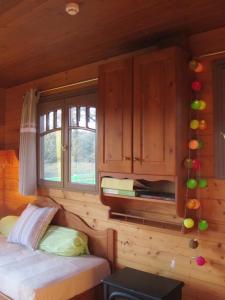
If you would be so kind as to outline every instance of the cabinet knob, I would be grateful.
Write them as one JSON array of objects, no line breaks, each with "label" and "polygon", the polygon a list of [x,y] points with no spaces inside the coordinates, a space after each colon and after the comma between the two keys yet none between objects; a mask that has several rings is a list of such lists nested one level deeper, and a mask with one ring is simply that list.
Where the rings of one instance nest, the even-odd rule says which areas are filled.
[{"label": "cabinet knob", "polygon": [[132,160],[136,161],[140,161],[141,159],[137,157],[133,157],[135,158]]},{"label": "cabinet knob", "polygon": [[131,157],[126,156],[125,159],[126,160],[131,160]]}]

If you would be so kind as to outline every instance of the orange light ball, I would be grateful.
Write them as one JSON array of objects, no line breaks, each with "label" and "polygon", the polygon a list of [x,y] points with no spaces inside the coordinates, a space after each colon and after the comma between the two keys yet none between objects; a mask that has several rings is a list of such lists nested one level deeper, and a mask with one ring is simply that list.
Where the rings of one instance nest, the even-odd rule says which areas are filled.
[{"label": "orange light ball", "polygon": [[190,140],[189,145],[189,149],[194,150],[198,149],[199,147],[199,142],[196,140]]},{"label": "orange light ball", "polygon": [[196,199],[189,199],[187,203],[186,204],[186,208],[190,209],[191,211],[191,209],[195,210],[199,209],[200,205],[200,201]]},{"label": "orange light ball", "polygon": [[205,130],[207,128],[207,124],[205,120],[200,120],[199,123],[199,129],[201,130]]},{"label": "orange light ball", "polygon": [[195,67],[194,72],[199,73],[203,71],[203,67],[202,63],[198,62],[196,68]]}]

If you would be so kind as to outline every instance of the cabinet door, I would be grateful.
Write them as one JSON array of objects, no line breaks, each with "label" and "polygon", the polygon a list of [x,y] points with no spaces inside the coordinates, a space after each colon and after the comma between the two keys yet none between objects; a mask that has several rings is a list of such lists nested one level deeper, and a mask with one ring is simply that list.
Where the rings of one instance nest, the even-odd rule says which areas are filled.
[{"label": "cabinet door", "polygon": [[132,151],[132,101],[132,60],[131,58],[113,62],[100,66],[99,73],[99,89],[100,93],[99,98],[98,116],[99,132],[99,171],[120,172],[125,172],[130,173],[132,166],[132,157],[131,159]]},{"label": "cabinet door", "polygon": [[153,53],[144,54],[139,56],[134,59],[134,121],[133,125],[134,137],[134,173],[141,174],[168,175],[175,175],[175,146],[176,124],[176,99],[175,76],[175,68],[174,53],[171,48]]}]

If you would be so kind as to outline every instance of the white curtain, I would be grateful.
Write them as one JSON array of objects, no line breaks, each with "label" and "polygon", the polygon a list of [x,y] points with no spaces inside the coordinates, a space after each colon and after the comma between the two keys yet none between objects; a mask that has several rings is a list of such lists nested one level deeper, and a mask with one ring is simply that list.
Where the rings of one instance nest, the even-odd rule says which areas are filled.
[{"label": "white curtain", "polygon": [[19,190],[22,195],[35,195],[37,190],[37,175],[36,152],[36,123],[37,115],[36,117],[37,108],[37,104],[39,100],[39,93],[34,89],[30,89],[25,95],[23,104],[21,120],[20,135],[19,161]]}]

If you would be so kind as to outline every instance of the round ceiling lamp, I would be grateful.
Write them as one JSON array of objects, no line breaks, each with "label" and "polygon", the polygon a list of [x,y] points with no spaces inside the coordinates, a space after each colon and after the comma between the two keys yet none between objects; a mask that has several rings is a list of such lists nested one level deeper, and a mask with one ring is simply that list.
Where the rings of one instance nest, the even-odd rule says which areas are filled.
[{"label": "round ceiling lamp", "polygon": [[78,4],[74,2],[69,2],[68,4],[67,2],[65,9],[68,14],[74,16],[72,15],[77,15],[75,14],[79,13],[79,4]]}]

